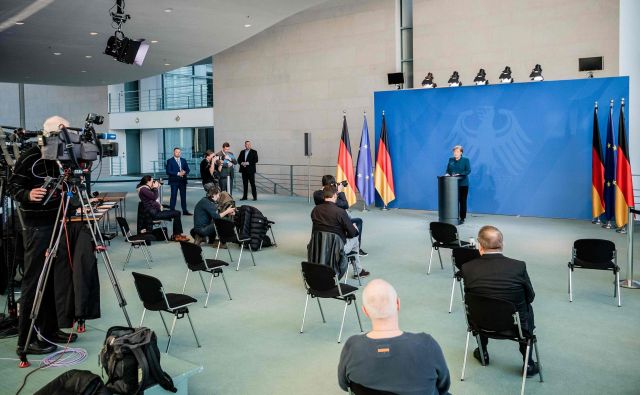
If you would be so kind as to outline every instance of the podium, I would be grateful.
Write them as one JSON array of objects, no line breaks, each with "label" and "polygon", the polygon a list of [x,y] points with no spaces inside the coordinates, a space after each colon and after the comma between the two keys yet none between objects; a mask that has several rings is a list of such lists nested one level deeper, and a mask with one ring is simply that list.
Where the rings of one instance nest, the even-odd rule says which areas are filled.
[{"label": "podium", "polygon": [[438,210],[439,222],[443,222],[455,225],[459,224],[458,186],[461,176],[438,176]]}]

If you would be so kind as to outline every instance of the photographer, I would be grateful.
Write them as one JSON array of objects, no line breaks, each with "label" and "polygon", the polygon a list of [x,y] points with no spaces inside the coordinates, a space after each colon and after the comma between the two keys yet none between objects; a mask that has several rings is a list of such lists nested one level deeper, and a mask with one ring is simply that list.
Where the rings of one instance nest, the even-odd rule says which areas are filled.
[{"label": "photographer", "polygon": [[[217,234],[212,220],[235,215],[236,210],[233,204],[220,212],[218,204],[223,193],[228,196],[225,192],[221,192],[217,185],[211,183],[205,185],[206,192],[206,196],[201,199],[196,205],[194,211],[194,228],[191,235],[194,236],[194,243],[199,245],[202,241],[208,237],[213,238]],[[226,246],[221,245],[221,248],[225,248]]]},{"label": "photographer", "polygon": [[[42,188],[45,177],[57,178],[60,174],[57,161],[43,159],[39,146],[34,146],[25,151],[16,162],[13,174],[9,180],[8,190],[14,201],[21,203],[19,209],[23,221],[24,259],[24,275],[22,279],[17,350],[20,355],[26,343],[31,323],[30,317],[39,279],[44,267],[45,257],[52,235],[62,197],[60,193],[55,192],[46,205],[42,202],[50,191]],[[36,326],[43,337],[53,342],[63,343],[72,342],[77,339],[77,335],[64,333],[59,329],[56,310],[56,303],[53,286],[55,277],[50,274],[44,287],[42,302],[36,321]],[[57,347],[36,339],[34,335],[27,349],[27,354],[46,354],[55,351]],[[69,127],[69,122],[61,117],[55,116],[46,120],[43,126],[45,136],[52,132],[56,132],[62,127]]]},{"label": "photographer", "polygon": [[[221,151],[216,154],[219,158],[221,163],[220,178],[220,189],[227,192],[232,195],[234,180],[234,166],[238,163],[236,159],[234,154],[230,150],[230,145],[228,142],[224,142],[222,147],[222,151]],[[227,177],[229,177],[230,185],[227,185]]]},{"label": "photographer", "polygon": [[158,197],[158,190],[160,183],[149,175],[144,175],[137,187],[138,195],[143,205],[145,212],[154,220],[173,220],[173,235],[171,236],[171,240],[178,241],[189,241],[188,237],[182,234],[183,230],[181,220],[181,213],[176,210],[162,210],[161,204],[157,201]]},{"label": "photographer", "polygon": [[219,158],[215,154],[213,150],[210,149],[205,152],[205,155],[203,159],[200,163],[200,172],[202,180],[203,187],[207,190],[206,185],[213,183],[217,185],[219,180],[221,167],[221,163],[219,163]]},{"label": "photographer", "polygon": [[[337,195],[336,206],[345,210],[348,210],[349,204],[344,193],[342,190],[346,185],[346,181],[342,181],[341,183],[337,184],[334,176],[330,175],[324,175],[322,178],[322,184],[323,188],[327,186],[332,186],[336,187],[338,192]],[[357,227],[359,232],[358,239],[360,247],[362,242],[361,240],[363,227],[363,220],[360,218],[354,218],[348,213],[351,218],[352,223]],[[315,191],[313,195],[315,206],[324,203],[323,191],[322,189]],[[369,254],[360,248],[359,253],[360,256],[366,256]]]}]

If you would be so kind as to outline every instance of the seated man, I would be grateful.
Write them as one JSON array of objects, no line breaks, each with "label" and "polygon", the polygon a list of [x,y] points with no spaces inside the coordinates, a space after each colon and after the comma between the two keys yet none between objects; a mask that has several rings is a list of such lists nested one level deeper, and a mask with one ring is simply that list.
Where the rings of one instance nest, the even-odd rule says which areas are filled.
[{"label": "seated man", "polygon": [[363,290],[363,311],[371,321],[372,330],[363,335],[354,335],[348,339],[343,348],[338,367],[338,381],[341,388],[346,391],[351,383],[356,383],[371,389],[392,392],[396,394],[447,394],[450,386],[450,376],[443,353],[439,345],[429,334],[404,332],[399,329],[398,316],[400,308],[400,302],[394,288],[384,280],[374,279]]},{"label": "seated man", "polygon": [[[527,272],[525,262],[505,257],[502,253],[503,245],[503,234],[494,226],[485,226],[480,229],[477,238],[480,257],[466,263],[462,267],[465,292],[471,292],[476,294],[499,298],[510,301],[515,305],[519,313],[523,331],[531,333],[535,327],[533,310],[531,304],[534,300],[535,294]],[[527,365],[527,377],[531,377],[538,373],[538,364],[533,362],[531,351]],[[485,364],[489,364],[489,355],[487,349],[488,338],[480,335],[480,340],[483,348]],[[474,356],[479,362],[481,359],[480,351],[477,347],[474,351]],[[526,351],[526,345],[520,344],[520,351],[524,359]]]},{"label": "seated man", "polygon": [[162,210],[162,206],[158,200],[158,194],[159,182],[155,180],[150,175],[146,175],[141,178],[140,183],[136,186],[139,197],[143,205],[145,212],[155,220],[173,220],[173,235],[171,236],[171,240],[176,241],[189,241],[190,239],[181,233],[183,232],[180,212],[176,210]]},{"label": "seated man", "polygon": [[[344,253],[359,252],[358,230],[349,217],[345,210],[336,205],[337,195],[337,189],[334,184],[323,187],[324,202],[314,207],[311,213],[311,217],[313,224],[312,232],[321,231],[334,233],[340,236],[344,243]],[[358,255],[355,255],[355,269],[359,274],[360,277],[367,277],[370,273],[361,267]]]},{"label": "seated man", "polygon": [[[341,208],[345,210],[349,209],[349,204],[343,191],[342,193],[343,185],[341,184],[337,184],[334,176],[330,175],[324,175],[322,178],[322,184],[323,188],[329,185],[335,185],[338,191],[336,205]],[[362,237],[363,221],[361,218],[356,218],[352,217],[348,212],[352,222],[357,227],[359,232],[358,239],[360,247],[359,250],[359,256],[366,256],[369,254],[361,248],[362,244],[361,235]],[[316,205],[318,205],[324,202],[323,192],[321,188],[320,190],[315,191],[313,195],[314,201]]]},{"label": "seated man", "polygon": [[[215,227],[213,223],[214,219],[222,218],[235,213],[235,207],[230,207],[219,213],[217,202],[220,198],[221,194],[219,187],[212,183],[205,185],[206,192],[206,196],[201,199],[196,205],[194,211],[194,228],[192,231],[192,235],[194,238],[194,243],[199,245],[203,240],[204,238],[216,236]],[[222,244],[220,248],[225,248]]]}]

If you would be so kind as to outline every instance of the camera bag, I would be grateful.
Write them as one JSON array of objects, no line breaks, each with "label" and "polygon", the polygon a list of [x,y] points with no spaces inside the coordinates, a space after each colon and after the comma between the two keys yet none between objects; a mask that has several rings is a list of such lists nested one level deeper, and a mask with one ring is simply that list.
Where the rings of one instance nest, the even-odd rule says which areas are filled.
[{"label": "camera bag", "polygon": [[100,365],[107,374],[108,380],[105,384],[106,388],[117,394],[143,394],[145,389],[157,384],[166,390],[175,393],[177,391],[170,376],[162,370],[160,363],[160,354],[155,333],[147,327],[134,328],[115,326],[108,330],[99,358]]}]

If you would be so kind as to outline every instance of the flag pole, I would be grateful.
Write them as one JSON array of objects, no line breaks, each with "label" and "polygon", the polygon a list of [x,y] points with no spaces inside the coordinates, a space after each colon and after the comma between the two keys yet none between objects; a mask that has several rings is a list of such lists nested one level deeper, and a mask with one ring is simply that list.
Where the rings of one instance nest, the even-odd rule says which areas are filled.
[{"label": "flag pole", "polygon": [[[607,219],[606,223],[602,225],[603,228],[608,229],[612,229],[613,227],[610,219]],[[611,117],[612,111],[613,111],[614,101],[612,98],[610,101],[610,113],[609,117]],[[615,140],[614,142],[614,148],[615,146]],[[606,199],[605,202],[606,204]]]},{"label": "flag pole", "polygon": [[[592,219],[592,223],[595,224],[599,225],[601,224],[601,220],[600,219],[601,215]],[[594,109],[597,115],[598,109],[598,103],[599,102],[595,101]],[[601,152],[600,154],[602,154]],[[600,160],[602,160],[601,158]]]},{"label": "flag pole", "polygon": [[[631,211],[629,211],[629,217],[632,217],[631,218],[626,225],[621,226],[620,228],[616,229],[616,232],[622,234],[626,234],[628,225],[633,219],[632,220],[633,214],[632,216]],[[621,110],[619,111],[623,111],[624,107],[624,98],[622,98],[621,101]],[[631,272],[630,281],[634,280],[633,279],[633,274],[632,276],[633,271],[633,267],[631,265],[630,267]],[[629,254],[632,255],[632,251],[630,251]],[[620,143],[618,140],[618,145],[619,147]],[[632,244],[628,247],[632,248]],[[630,207],[631,210],[634,207]],[[626,135],[625,138],[626,140]]]},{"label": "flag pole", "polygon": [[[366,197],[365,199],[363,195],[363,210],[361,211],[366,212],[370,210],[367,208],[367,204]],[[365,118],[366,120],[366,110],[363,110],[363,115]],[[360,156],[360,151],[359,154]],[[361,194],[362,196],[362,191]]]}]

